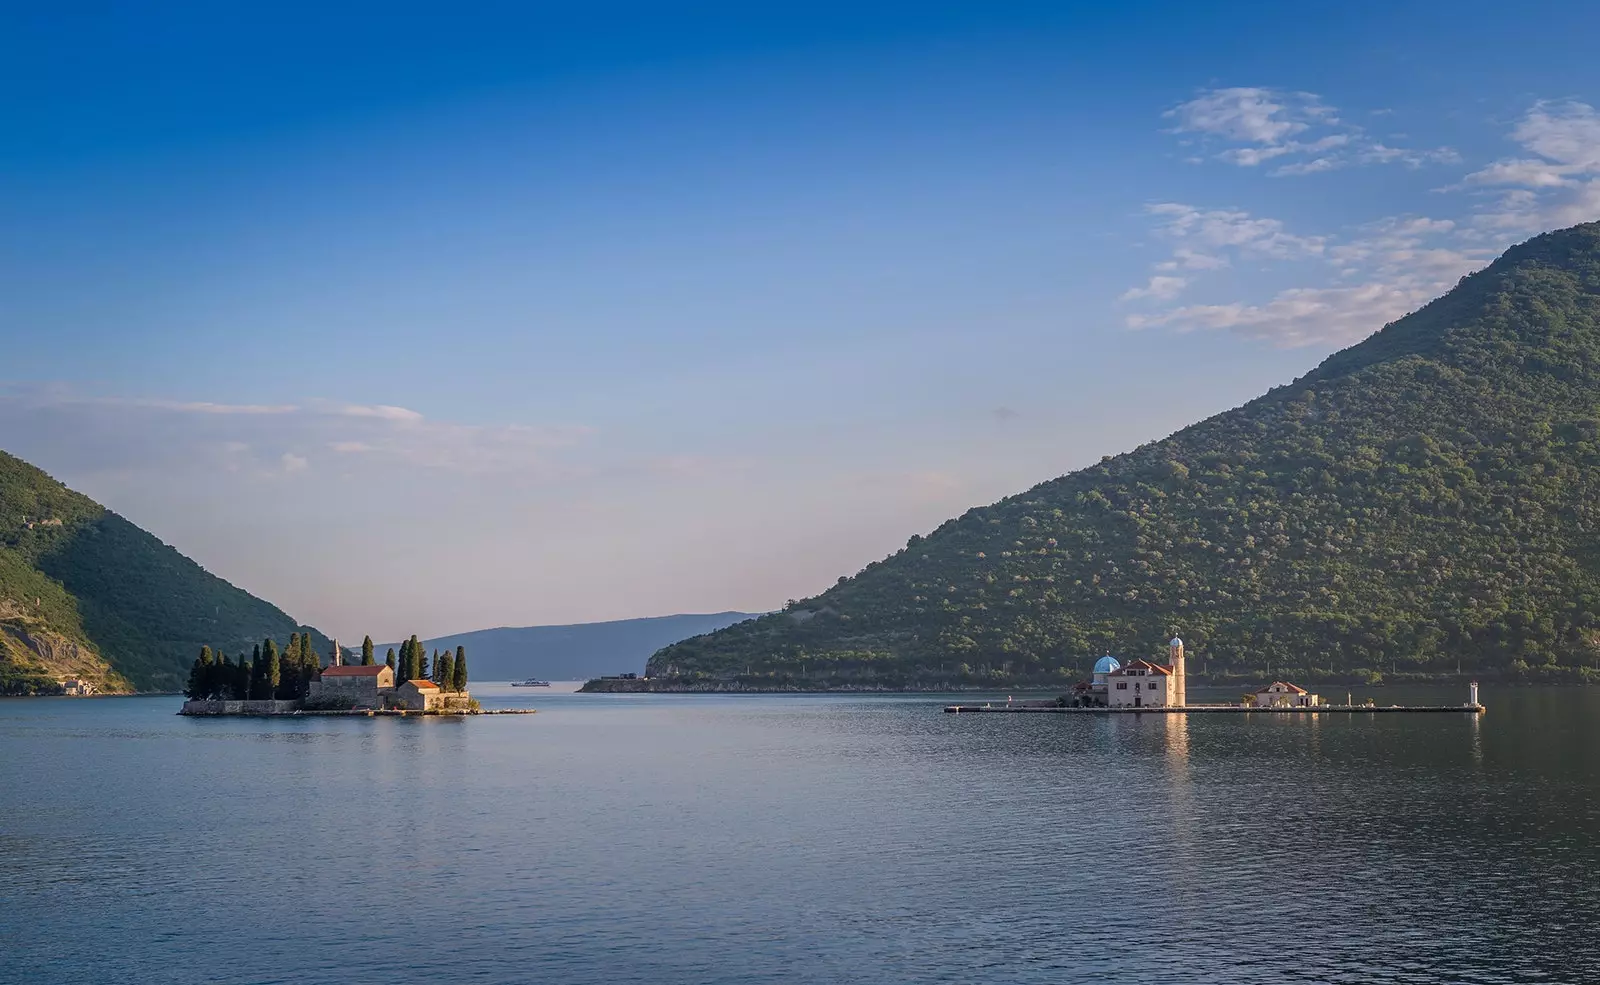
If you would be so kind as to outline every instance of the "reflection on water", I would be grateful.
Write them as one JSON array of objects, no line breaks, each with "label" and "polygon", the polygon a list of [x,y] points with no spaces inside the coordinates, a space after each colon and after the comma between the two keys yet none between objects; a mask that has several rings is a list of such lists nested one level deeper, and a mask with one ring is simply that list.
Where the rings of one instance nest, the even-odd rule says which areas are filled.
[{"label": "reflection on water", "polygon": [[[538,705],[540,715],[471,720],[184,720],[171,699],[0,701],[0,982],[859,982],[1595,982],[1600,971],[1587,931],[1600,917],[1600,693],[1576,689],[1487,691],[1490,715],[1175,716],[944,716],[937,697],[490,695],[490,700]],[[1458,689],[1426,694],[1387,689],[1380,702],[1459,702]]]}]

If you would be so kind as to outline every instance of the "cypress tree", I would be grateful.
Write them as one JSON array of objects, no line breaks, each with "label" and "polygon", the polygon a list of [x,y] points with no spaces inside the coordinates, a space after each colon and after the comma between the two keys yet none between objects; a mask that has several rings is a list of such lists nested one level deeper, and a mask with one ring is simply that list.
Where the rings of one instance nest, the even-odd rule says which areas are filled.
[{"label": "cypress tree", "polygon": [[375,666],[374,645],[370,636],[365,636],[362,645],[362,655],[361,666]]},{"label": "cypress tree", "polygon": [[453,657],[448,649],[436,659],[434,680],[443,690],[448,691],[452,689],[453,677]]},{"label": "cypress tree", "polygon": [[248,698],[250,690],[252,667],[251,663],[241,654],[241,659],[234,671],[234,679],[232,684],[234,700],[244,700]]},{"label": "cypress tree", "polygon": [[301,671],[298,683],[298,697],[303,698],[309,697],[309,691],[311,682],[316,679],[322,669],[320,657],[312,646],[309,633],[302,635],[301,646]]},{"label": "cypress tree", "polygon": [[191,699],[203,699],[206,695],[211,670],[212,656],[209,646],[203,646],[200,653],[192,664],[184,694]]},{"label": "cypress tree", "polygon": [[423,647],[415,634],[409,638],[410,654],[407,663],[407,680],[421,679],[422,675],[421,670],[424,657]]},{"label": "cypress tree", "polygon": [[458,646],[456,652],[452,670],[453,674],[452,689],[457,692],[464,692],[467,688],[467,666],[464,646]]},{"label": "cypress tree", "polygon": [[264,680],[264,690],[268,698],[283,698],[280,689],[283,684],[283,676],[280,655],[275,641],[268,639],[263,646]]},{"label": "cypress tree", "polygon": [[395,650],[392,647],[388,649],[385,664],[392,672],[397,670]]},{"label": "cypress tree", "polygon": [[[417,674],[417,679],[426,680],[430,679],[429,673],[430,663],[425,648],[419,651],[419,659],[420,661]],[[434,658],[437,659],[437,650],[434,650]]]},{"label": "cypress tree", "polygon": [[217,659],[213,666],[208,686],[208,697],[214,699],[226,699],[232,684],[233,667],[227,654],[219,650]]},{"label": "cypress tree", "polygon": [[258,643],[253,649],[250,674],[246,689],[246,698],[251,699],[259,698],[263,680],[265,667],[261,652],[261,648]]},{"label": "cypress tree", "polygon": [[279,666],[280,680],[275,697],[281,699],[298,697],[299,678],[301,670],[301,641],[299,633],[292,633],[288,645],[279,655]]}]

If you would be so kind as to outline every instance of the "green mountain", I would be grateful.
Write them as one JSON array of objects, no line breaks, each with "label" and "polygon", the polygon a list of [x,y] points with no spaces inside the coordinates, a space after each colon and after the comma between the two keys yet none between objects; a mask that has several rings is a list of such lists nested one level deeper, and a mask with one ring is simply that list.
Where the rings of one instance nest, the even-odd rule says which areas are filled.
[{"label": "green mountain", "polygon": [[784,611],[665,648],[650,660],[650,674],[838,684],[1051,683],[1080,679],[1095,655],[1156,656],[1174,632],[1188,643],[1190,673],[1336,678],[1466,673],[1538,679],[1600,680],[1600,250],[1600,222],[1540,236],[1516,248],[1442,297],[1328,360],[1296,382],[1153,443],[952,519],[893,555]]},{"label": "green mountain", "polygon": [[57,677],[86,676],[108,691],[181,689],[201,645],[220,646],[236,657],[269,636],[285,642],[291,632],[310,631],[320,652],[329,653],[330,640],[299,624],[277,608],[212,575],[161,541],[23,461],[0,451],[0,693],[30,693],[51,688]]}]

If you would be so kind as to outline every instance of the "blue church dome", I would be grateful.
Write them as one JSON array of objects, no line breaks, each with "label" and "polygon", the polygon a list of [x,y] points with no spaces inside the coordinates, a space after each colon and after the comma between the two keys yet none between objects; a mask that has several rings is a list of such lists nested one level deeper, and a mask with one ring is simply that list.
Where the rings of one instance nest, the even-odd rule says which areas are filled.
[{"label": "blue church dome", "polygon": [[1108,655],[1099,659],[1094,666],[1094,674],[1108,673],[1120,669],[1120,663],[1114,658]]}]

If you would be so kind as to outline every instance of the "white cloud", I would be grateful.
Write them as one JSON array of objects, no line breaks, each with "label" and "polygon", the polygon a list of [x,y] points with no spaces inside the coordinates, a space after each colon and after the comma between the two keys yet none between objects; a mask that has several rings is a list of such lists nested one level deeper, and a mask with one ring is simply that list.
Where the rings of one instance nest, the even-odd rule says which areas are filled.
[{"label": "white cloud", "polygon": [[[1393,216],[1333,234],[1290,233],[1284,223],[1237,209],[1209,209],[1172,202],[1148,207],[1158,235],[1176,245],[1173,253],[1156,264],[1149,283],[1124,291],[1120,300],[1140,303],[1144,309],[1126,318],[1131,328],[1166,327],[1177,331],[1220,330],[1285,346],[1349,344],[1450,289],[1464,275],[1483,266],[1514,241],[1535,233],[1600,218],[1600,114],[1588,103],[1566,100],[1536,102],[1509,131],[1518,153],[1478,167],[1441,191],[1467,193],[1465,206],[1456,217]],[[1460,155],[1448,148],[1419,149],[1402,146],[1404,135],[1391,133],[1382,142],[1342,120],[1326,103],[1312,94],[1258,88],[1209,90],[1166,114],[1178,132],[1194,134],[1209,157],[1246,167],[1277,161],[1273,176],[1317,173],[1364,165],[1426,166],[1459,163]],[[1200,294],[1205,282],[1194,273],[1248,260],[1298,265],[1308,282],[1285,289],[1278,285],[1265,300],[1197,299],[1188,304],[1172,305],[1180,290]],[[1164,291],[1156,278],[1166,275],[1175,282]]]},{"label": "white cloud", "polygon": [[1347,122],[1317,94],[1262,87],[1234,87],[1203,90],[1194,98],[1164,113],[1165,117],[1175,121],[1174,132],[1196,135],[1203,145],[1213,149],[1213,158],[1242,167],[1256,167],[1273,160],[1290,158],[1269,173],[1274,177],[1314,174],[1358,165],[1398,163],[1411,168],[1460,160],[1455,151],[1448,148],[1418,149],[1390,147],[1368,136],[1362,127]]},{"label": "white cloud", "polygon": [[367,417],[399,422],[412,423],[423,421],[423,414],[401,407],[385,405],[345,405],[339,409],[339,413],[354,417]]},{"label": "white cloud", "polygon": [[1128,321],[1131,328],[1169,326],[1185,332],[1197,329],[1226,330],[1246,338],[1267,341],[1282,347],[1353,343],[1431,299],[1430,289],[1411,284],[1373,282],[1350,287],[1296,288],[1283,291],[1259,306],[1241,303],[1184,306],[1152,316],[1136,316]]},{"label": "white cloud", "polygon": [[1154,264],[1156,271],[1143,286],[1131,287],[1120,296],[1121,301],[1169,301],[1193,283],[1191,277],[1174,276],[1175,271],[1206,271],[1231,266],[1235,258],[1282,261],[1321,256],[1326,248],[1326,238],[1300,236],[1287,232],[1282,222],[1274,219],[1255,217],[1244,211],[1229,209],[1202,209],[1186,204],[1166,202],[1147,205],[1146,213],[1158,219],[1158,235],[1175,245],[1170,258]]},{"label": "white cloud", "polygon": [[[1178,331],[1219,330],[1285,347],[1349,344],[1362,338],[1447,290],[1462,276],[1487,262],[1493,251],[1464,248],[1454,240],[1459,228],[1454,220],[1417,216],[1389,217],[1359,228],[1351,238],[1294,236],[1285,232],[1282,223],[1234,210],[1206,210],[1166,202],[1147,210],[1163,222],[1162,235],[1199,239],[1239,254],[1294,262],[1316,262],[1318,272],[1356,283],[1291,288],[1279,291],[1267,301],[1193,304],[1130,315],[1125,321],[1130,328],[1168,327]],[[1124,293],[1122,300],[1171,300],[1177,293],[1157,294],[1147,288],[1136,288]],[[1176,267],[1176,259],[1157,266]]]},{"label": "white cloud", "polygon": [[303,471],[309,468],[309,460],[301,456],[286,452],[280,458],[282,470],[285,474]]},{"label": "white cloud", "polygon": [[1177,296],[1189,284],[1186,278],[1163,275],[1154,275],[1150,279],[1146,287],[1138,288],[1131,288],[1121,295],[1121,300],[1134,300],[1144,298],[1151,298],[1161,300],[1169,300]]},{"label": "white cloud", "polygon": [[1513,128],[1510,136],[1523,148],[1524,155],[1499,160],[1466,176],[1461,183],[1444,190],[1501,188],[1506,189],[1474,218],[1475,227],[1487,236],[1516,236],[1571,225],[1600,218],[1600,115],[1591,105],[1574,100],[1536,103]]},{"label": "white cloud", "polygon": [[1187,204],[1166,202],[1147,206],[1146,212],[1161,219],[1160,233],[1166,238],[1182,242],[1186,262],[1196,265],[1190,269],[1224,265],[1227,261],[1215,251],[1230,250],[1248,255],[1284,259],[1300,256],[1321,254],[1324,246],[1323,237],[1302,237],[1285,232],[1283,223],[1274,219],[1258,218],[1240,210],[1203,210]]},{"label": "white cloud", "polygon": [[1590,105],[1574,100],[1556,102],[1543,101],[1536,104],[1513,131],[1512,137],[1526,148],[1542,157],[1591,173],[1600,172],[1600,117]]},{"label": "white cloud", "polygon": [[1201,91],[1200,95],[1168,111],[1166,116],[1177,120],[1177,131],[1219,136],[1235,142],[1276,145],[1305,130],[1324,109],[1316,96],[1304,93],[1285,93],[1279,90],[1251,87],[1234,87]]}]

